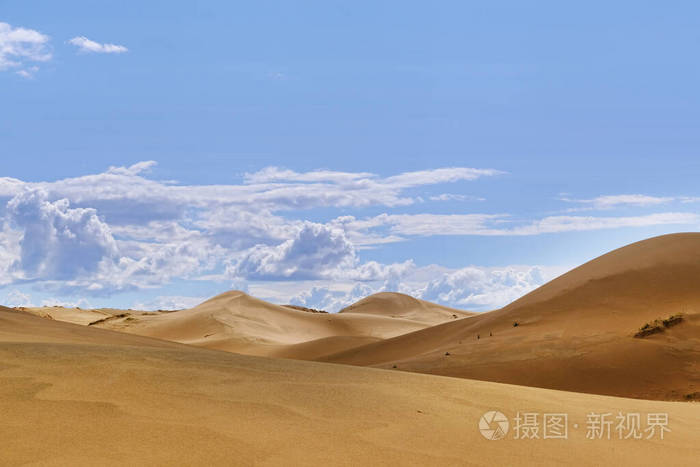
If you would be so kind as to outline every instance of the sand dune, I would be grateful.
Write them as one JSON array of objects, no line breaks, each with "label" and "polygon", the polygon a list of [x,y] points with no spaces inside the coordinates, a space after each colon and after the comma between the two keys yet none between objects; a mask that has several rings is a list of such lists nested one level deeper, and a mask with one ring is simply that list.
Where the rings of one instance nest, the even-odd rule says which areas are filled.
[{"label": "sand dune", "polygon": [[[1,465],[403,465],[559,465],[570,463],[574,451],[577,465],[692,465],[700,455],[696,437],[700,424],[700,405],[647,401],[570,393],[426,375],[289,360],[262,358],[209,350],[49,320],[4,309],[0,315],[0,435],[6,441],[0,451]],[[518,411],[568,413],[571,428],[568,440],[515,440],[512,436],[496,441],[485,440],[476,428],[482,413],[496,408],[512,419]],[[668,413],[670,432],[650,440],[585,439],[585,421],[588,413]]]},{"label": "sand dune", "polygon": [[406,319],[432,325],[456,319],[474,315],[476,313],[454,309],[415,298],[405,294],[389,292],[383,292],[369,296],[342,310],[338,313],[353,314],[365,314]]},{"label": "sand dune", "polygon": [[[404,370],[574,391],[654,399],[680,399],[697,397],[700,390],[700,234],[677,234],[655,238],[630,245],[600,257],[554,280],[502,309],[439,325],[390,339],[337,353],[322,360],[365,366],[396,367]],[[642,339],[633,338],[634,333],[646,323],[678,313],[683,314],[683,321],[678,325]]]},{"label": "sand dune", "polygon": [[[131,312],[117,319],[110,319],[94,324],[94,326],[209,348],[253,355],[262,355],[295,358],[312,359],[338,351],[425,328],[439,319],[435,310],[426,307],[425,318],[416,310],[412,311],[409,318],[384,316],[380,314],[351,313],[335,314],[309,312],[272,304],[252,297],[242,292],[232,291],[218,296],[192,309],[166,313]],[[454,319],[451,314],[442,319]],[[54,312],[56,320],[59,314]]]}]

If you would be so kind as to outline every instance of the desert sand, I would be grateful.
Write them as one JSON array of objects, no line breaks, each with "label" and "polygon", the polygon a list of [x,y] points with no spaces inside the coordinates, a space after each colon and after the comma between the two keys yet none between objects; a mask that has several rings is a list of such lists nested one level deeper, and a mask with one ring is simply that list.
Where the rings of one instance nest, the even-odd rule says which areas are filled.
[{"label": "desert sand", "polygon": [[[431,465],[557,465],[574,462],[579,465],[623,464],[652,465],[692,465],[700,454],[696,438],[700,424],[700,404],[648,401],[573,393],[411,373],[310,362],[239,355],[46,319],[3,308],[0,313],[0,411],[3,415],[0,433],[4,442],[0,454],[1,465]],[[512,419],[518,411],[567,413],[572,426],[567,440],[485,439],[478,430],[478,420],[486,411],[496,409]],[[648,440],[586,439],[585,421],[588,412],[668,413],[670,433]]]},{"label": "desert sand", "polygon": [[[693,465],[700,456],[700,388],[700,234],[676,234],[638,242],[588,262],[501,309],[483,313],[462,312],[391,292],[372,295],[334,315],[272,304],[233,290],[189,310],[152,312],[112,309],[86,310],[55,307],[11,309],[0,307],[0,432],[7,443],[0,451],[0,465],[397,465],[603,465]],[[568,414],[569,439],[515,439],[512,432],[501,440],[487,440],[478,429],[479,418],[491,409],[501,411],[513,426],[517,412]],[[595,413],[630,414],[668,414],[666,438],[636,439],[587,439],[587,416]]]}]

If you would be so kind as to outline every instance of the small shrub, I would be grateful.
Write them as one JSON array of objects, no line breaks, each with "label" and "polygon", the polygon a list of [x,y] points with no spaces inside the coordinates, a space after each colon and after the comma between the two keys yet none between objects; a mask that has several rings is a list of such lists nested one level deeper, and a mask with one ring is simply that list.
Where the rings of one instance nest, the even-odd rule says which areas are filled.
[{"label": "small shrub", "polygon": [[663,332],[665,328],[669,328],[678,324],[683,321],[683,314],[676,314],[672,315],[665,319],[658,319],[644,324],[634,336],[634,337],[638,338],[642,338],[654,334]]},{"label": "small shrub", "polygon": [[672,315],[662,321],[663,326],[667,328],[668,328],[680,323],[682,320],[683,322],[683,316],[680,314],[675,314],[677,315]]}]

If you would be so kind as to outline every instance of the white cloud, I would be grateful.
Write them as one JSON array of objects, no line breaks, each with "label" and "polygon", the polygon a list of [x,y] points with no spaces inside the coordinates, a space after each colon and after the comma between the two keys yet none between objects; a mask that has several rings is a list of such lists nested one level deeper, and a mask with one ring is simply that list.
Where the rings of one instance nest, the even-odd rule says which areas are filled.
[{"label": "white cloud", "polygon": [[103,261],[113,261],[118,257],[117,245],[108,226],[99,219],[94,209],[70,208],[70,203],[66,199],[49,202],[47,193],[39,188],[18,194],[7,205],[10,224],[19,227],[23,233],[20,242],[20,259],[13,264],[13,268],[20,270],[27,279],[54,279],[65,280],[96,273]]},{"label": "white cloud", "polygon": [[680,198],[673,197],[659,197],[640,194],[622,194],[620,195],[607,195],[589,199],[581,199],[561,198],[562,201],[581,204],[588,207],[580,209],[597,209],[602,210],[611,209],[623,206],[646,207],[667,204]]},{"label": "white cloud", "polygon": [[495,235],[537,235],[547,233],[558,233],[576,231],[585,231],[622,228],[627,227],[645,227],[663,225],[698,225],[700,221],[700,215],[694,213],[672,212],[666,212],[639,216],[617,217],[571,216],[555,216],[547,217],[523,226],[496,231]]},{"label": "white cloud", "polygon": [[34,78],[35,74],[39,71],[39,67],[37,66],[31,66],[24,69],[23,69],[16,71],[16,74],[25,78],[30,79]]},{"label": "white cloud", "polygon": [[504,174],[504,172],[492,169],[481,169],[457,167],[451,168],[444,168],[412,172],[408,172],[386,178],[384,181],[387,185],[404,188],[414,187],[424,185],[429,185],[454,182],[462,180],[475,180],[482,177]]},{"label": "white cloud", "polygon": [[485,198],[470,196],[459,194],[444,193],[439,195],[431,196],[428,198],[432,201],[485,201]]},{"label": "white cloud", "polygon": [[116,174],[130,176],[136,176],[143,173],[147,173],[151,171],[157,164],[157,162],[152,160],[144,161],[138,162],[128,167],[119,167],[111,166],[106,173],[111,174]]},{"label": "white cloud", "polygon": [[42,300],[41,305],[43,307],[52,307],[75,308],[92,309],[93,307],[87,299],[69,300],[65,300],[54,298],[50,298]]},{"label": "white cloud", "polygon": [[700,215],[693,213],[669,212],[627,217],[561,216],[550,216],[525,223],[516,221],[506,214],[404,214],[399,215],[383,214],[371,218],[361,219],[345,216],[334,221],[353,231],[367,243],[371,242],[372,234],[385,228],[399,240],[409,236],[418,236],[422,237],[448,235],[477,236],[520,236],[579,231],[586,231],[632,227],[644,227],[662,225],[700,225]]},{"label": "white cloud", "polygon": [[0,286],[11,284],[15,279],[11,272],[11,267],[20,257],[20,243],[21,237],[20,233],[10,228],[7,222],[0,222]]},{"label": "white cloud", "polygon": [[202,303],[211,297],[172,296],[171,296],[159,296],[154,299],[146,302],[136,302],[130,307],[135,310],[148,311],[165,310],[172,311],[192,308]]},{"label": "white cloud", "polygon": [[257,245],[249,249],[227,268],[227,275],[232,278],[255,280],[305,280],[325,278],[339,280],[371,281],[384,280],[403,275],[415,267],[411,259],[402,263],[384,264],[373,261],[361,262],[354,245],[347,237],[344,230],[332,225],[304,222],[298,228],[293,237],[277,245]]},{"label": "white cloud", "polygon": [[257,245],[245,253],[243,257],[230,268],[229,273],[232,277],[238,277],[263,280],[286,279],[308,279],[326,277],[339,268],[352,268],[357,261],[355,249],[342,230],[319,224],[305,223],[293,238],[275,246]]},{"label": "white cloud", "polygon": [[31,77],[39,69],[34,65],[29,65],[30,62],[44,62],[49,61],[52,57],[49,47],[49,37],[35,30],[19,27],[14,27],[4,22],[0,22],[0,71],[11,69],[15,69],[18,74],[25,77]]},{"label": "white cloud", "polygon": [[79,51],[89,53],[108,53],[106,54],[114,53],[118,54],[127,52],[128,50],[125,46],[108,43],[99,43],[91,40],[83,36],[79,36],[71,39],[67,42],[79,48]]},{"label": "white cloud", "polygon": [[302,173],[277,167],[268,167],[254,173],[246,173],[244,179],[247,184],[262,184],[276,182],[316,182],[347,183],[354,182],[358,180],[375,178],[374,174],[367,172],[342,172],[326,170],[318,170]]},{"label": "white cloud", "polygon": [[559,268],[535,266],[512,266],[487,268],[474,266],[437,273],[438,266],[409,269],[384,281],[362,282],[350,287],[342,287],[342,282],[330,285],[303,285],[304,289],[292,295],[288,301],[292,304],[335,312],[371,294],[385,291],[406,293],[415,297],[455,308],[476,311],[484,311],[502,307],[545,283],[565,271],[565,268]]},{"label": "white cloud", "polygon": [[457,308],[471,309],[477,311],[497,308],[507,304],[542,285],[553,277],[545,272],[543,268],[535,266],[525,267],[510,266],[503,268],[490,268],[468,267],[444,274],[440,277],[431,281],[424,287],[414,292],[416,296],[426,300]]},{"label": "white cloud", "polygon": [[2,303],[2,305],[9,307],[35,307],[31,300],[31,297],[27,294],[25,294],[20,291],[15,289],[8,293]]},{"label": "white cloud", "polygon": [[307,291],[303,291],[295,295],[288,300],[289,304],[322,310],[330,312],[336,312],[377,291],[378,290],[366,284],[360,283],[354,286],[350,291],[335,290],[327,286],[316,286]]}]

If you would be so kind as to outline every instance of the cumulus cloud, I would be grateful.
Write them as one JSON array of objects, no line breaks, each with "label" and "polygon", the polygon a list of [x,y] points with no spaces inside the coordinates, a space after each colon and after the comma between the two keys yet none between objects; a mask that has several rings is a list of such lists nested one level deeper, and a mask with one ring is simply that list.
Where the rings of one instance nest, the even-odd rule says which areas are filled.
[{"label": "cumulus cloud", "polygon": [[289,304],[333,312],[337,312],[363,298],[376,292],[377,290],[369,285],[362,283],[356,284],[350,291],[335,290],[327,286],[316,286],[307,291],[302,291],[289,299]]},{"label": "cumulus cloud", "polygon": [[8,204],[9,221],[23,232],[20,242],[20,259],[13,264],[13,268],[20,270],[25,277],[32,278],[64,280],[95,273],[103,262],[116,259],[118,255],[117,245],[107,224],[100,220],[94,209],[78,208],[71,208],[68,200],[63,199],[52,202],[48,201],[48,195],[45,190],[35,189],[18,194]]},{"label": "cumulus cloud", "polygon": [[0,286],[6,285],[12,283],[15,279],[11,272],[11,267],[20,257],[20,246],[21,234],[10,228],[7,222],[0,221]]},{"label": "cumulus cloud", "polygon": [[257,245],[245,252],[243,256],[230,266],[227,271],[228,277],[258,280],[306,280],[322,278],[340,280],[370,281],[387,280],[404,275],[416,267],[410,259],[402,263],[384,264],[375,261],[361,262],[354,245],[347,237],[344,230],[332,225],[303,222],[293,237],[277,245]]},{"label": "cumulus cloud", "polygon": [[419,298],[453,307],[471,309],[477,311],[500,307],[520,297],[542,285],[551,278],[541,267],[515,267],[511,266],[504,268],[488,268],[468,267],[444,274],[440,277],[428,282],[424,287],[413,292]]},{"label": "cumulus cloud", "polygon": [[30,77],[39,70],[35,65],[31,65],[32,62],[45,62],[50,60],[52,56],[49,46],[49,37],[35,30],[21,27],[14,27],[4,22],[0,22],[0,71],[13,69],[22,76],[26,77]]},{"label": "cumulus cloud", "polygon": [[274,246],[258,245],[249,250],[228,272],[234,277],[243,277],[251,279],[269,280],[280,279],[313,279],[327,276],[337,269],[345,267],[352,268],[357,260],[354,247],[342,230],[319,224],[305,223],[293,238]]},{"label": "cumulus cloud", "polygon": [[[437,274],[434,267],[408,269],[387,278],[383,281],[361,282],[350,288],[340,288],[336,286],[318,285],[297,293],[289,299],[291,304],[335,312],[369,295],[380,292],[400,292],[429,301],[456,308],[477,311],[484,311],[504,306],[547,282],[563,272],[564,268],[546,268],[539,266],[508,266],[500,268],[488,268],[472,266],[455,270],[450,270]],[[426,281],[425,277],[434,277]]]},{"label": "cumulus cloud", "polygon": [[80,52],[91,53],[95,53],[118,54],[127,52],[128,50],[125,46],[108,43],[99,43],[82,36],[71,38],[68,42],[77,47]]}]

